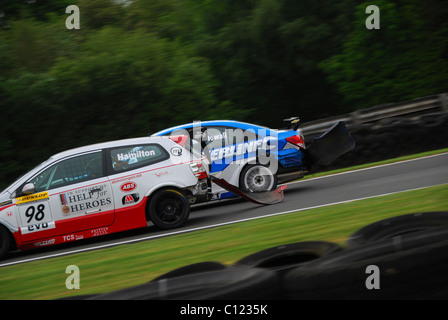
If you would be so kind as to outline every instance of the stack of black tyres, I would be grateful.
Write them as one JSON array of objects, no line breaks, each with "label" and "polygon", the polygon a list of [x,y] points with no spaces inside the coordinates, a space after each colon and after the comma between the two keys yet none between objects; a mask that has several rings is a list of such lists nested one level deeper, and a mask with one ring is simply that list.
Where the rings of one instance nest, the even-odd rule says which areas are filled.
[{"label": "stack of black tyres", "polygon": [[[288,299],[448,299],[448,212],[428,212],[400,216],[380,221],[369,225],[355,232],[347,241],[347,248],[343,251],[330,257],[306,264],[287,273],[283,278],[283,289]],[[367,283],[369,278],[367,266],[376,266],[379,273],[379,288],[368,289]]]},{"label": "stack of black tyres", "polygon": [[238,261],[232,267],[227,267],[218,262],[209,261],[192,264],[176,269],[156,278],[149,282],[136,286],[105,294],[88,296],[87,299],[96,300],[166,300],[170,299],[183,300],[257,300],[286,299],[280,287],[282,274],[307,262],[327,256],[342,250],[340,246],[329,242],[312,241],[288,244],[268,249],[250,255]]},{"label": "stack of black tyres", "polygon": [[[174,270],[143,284],[109,293],[79,297],[79,299],[110,300],[210,300],[331,299],[448,299],[448,212],[428,212],[404,215],[375,222],[360,229],[350,236],[345,249],[334,243],[322,241],[310,241],[286,244],[263,250],[244,257],[229,267],[217,262],[209,261],[192,264]],[[377,267],[379,274],[379,288],[370,289],[367,285],[369,274],[367,267],[372,265]]]},{"label": "stack of black tyres", "polygon": [[269,299],[279,294],[278,278],[276,274],[264,269],[251,268],[247,267],[241,268],[229,268],[224,266],[220,267],[218,263],[210,269],[208,267],[216,263],[213,262],[206,262],[192,265],[190,265],[171,272],[173,273],[159,278],[143,284],[109,293],[89,297],[89,300],[238,300],[249,299],[262,300]]}]

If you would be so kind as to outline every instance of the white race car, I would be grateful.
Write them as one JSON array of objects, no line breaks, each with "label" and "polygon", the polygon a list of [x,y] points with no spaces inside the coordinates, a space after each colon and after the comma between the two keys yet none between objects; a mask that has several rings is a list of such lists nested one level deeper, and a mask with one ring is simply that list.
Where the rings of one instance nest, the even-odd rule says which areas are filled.
[{"label": "white race car", "polygon": [[163,229],[179,227],[187,221],[190,211],[190,203],[207,196],[208,182],[208,165],[201,156],[195,156],[176,142],[176,138],[160,137],[145,137],[102,143],[66,151],[53,156],[20,178],[0,193],[0,258],[13,248],[22,250],[51,245],[148,226],[151,222]]}]

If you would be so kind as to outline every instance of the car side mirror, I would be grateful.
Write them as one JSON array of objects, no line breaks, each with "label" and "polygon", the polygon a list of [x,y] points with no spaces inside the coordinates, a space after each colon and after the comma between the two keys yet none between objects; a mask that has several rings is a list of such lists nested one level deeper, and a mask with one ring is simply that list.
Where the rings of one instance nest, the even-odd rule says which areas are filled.
[{"label": "car side mirror", "polygon": [[26,183],[22,189],[22,194],[27,195],[28,195],[32,194],[36,192],[35,187],[33,183],[27,183],[27,185]]}]

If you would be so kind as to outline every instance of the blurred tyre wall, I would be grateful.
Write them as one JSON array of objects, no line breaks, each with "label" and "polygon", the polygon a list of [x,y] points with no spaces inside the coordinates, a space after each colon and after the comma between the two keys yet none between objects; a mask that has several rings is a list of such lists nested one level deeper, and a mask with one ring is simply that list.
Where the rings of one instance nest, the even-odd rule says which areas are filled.
[{"label": "blurred tyre wall", "polygon": [[332,242],[312,241],[289,243],[255,252],[239,260],[229,267],[218,262],[206,261],[184,266],[139,285],[112,292],[70,297],[63,299],[70,300],[187,300],[268,300],[312,300],[408,299],[439,299],[446,300],[448,296],[448,211],[406,214],[378,221],[364,226],[349,236],[345,249]]}]

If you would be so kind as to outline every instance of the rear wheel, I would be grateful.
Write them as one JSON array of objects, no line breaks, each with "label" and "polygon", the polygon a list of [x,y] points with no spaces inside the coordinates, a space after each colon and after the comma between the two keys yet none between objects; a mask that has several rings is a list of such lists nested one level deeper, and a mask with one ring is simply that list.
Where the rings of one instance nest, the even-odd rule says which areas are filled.
[{"label": "rear wheel", "polygon": [[249,165],[244,168],[240,175],[240,187],[251,191],[256,192],[271,191],[275,189],[277,185],[277,178],[275,174],[267,167],[260,164],[253,165]]},{"label": "rear wheel", "polygon": [[172,189],[165,189],[157,192],[151,199],[149,205],[149,219],[158,227],[164,229],[172,229],[184,225],[188,219],[190,212],[190,206],[188,201],[184,195],[180,191]]}]

